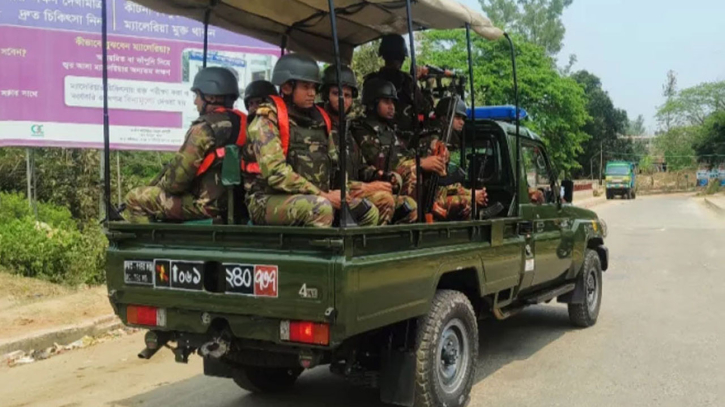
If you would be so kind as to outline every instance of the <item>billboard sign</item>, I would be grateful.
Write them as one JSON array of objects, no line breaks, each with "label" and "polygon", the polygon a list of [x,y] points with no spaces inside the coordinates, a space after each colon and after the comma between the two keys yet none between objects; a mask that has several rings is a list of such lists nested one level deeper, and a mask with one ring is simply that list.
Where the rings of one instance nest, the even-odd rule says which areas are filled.
[{"label": "billboard sign", "polygon": [[[3,0],[0,18],[0,146],[103,148],[101,17],[101,0]],[[203,25],[197,21],[161,14],[127,0],[108,0],[108,31],[109,115],[111,126],[111,149],[175,151],[181,145],[187,127],[198,115],[195,109],[190,84],[203,63]],[[242,90],[250,80],[268,79],[279,54],[278,47],[210,26],[208,66],[229,66],[237,75]]]}]

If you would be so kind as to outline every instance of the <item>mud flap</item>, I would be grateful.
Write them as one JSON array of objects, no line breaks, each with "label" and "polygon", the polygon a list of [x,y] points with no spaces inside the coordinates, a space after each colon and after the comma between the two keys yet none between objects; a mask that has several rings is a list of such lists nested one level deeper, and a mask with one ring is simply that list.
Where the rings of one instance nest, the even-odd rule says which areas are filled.
[{"label": "mud flap", "polygon": [[203,357],[203,369],[204,375],[208,376],[226,378],[233,378],[233,369],[231,365],[220,360],[210,357]]},{"label": "mud flap", "polygon": [[415,394],[416,359],[414,351],[408,351],[390,350],[382,353],[382,365],[380,377],[380,398],[383,403],[405,406],[413,406]]}]

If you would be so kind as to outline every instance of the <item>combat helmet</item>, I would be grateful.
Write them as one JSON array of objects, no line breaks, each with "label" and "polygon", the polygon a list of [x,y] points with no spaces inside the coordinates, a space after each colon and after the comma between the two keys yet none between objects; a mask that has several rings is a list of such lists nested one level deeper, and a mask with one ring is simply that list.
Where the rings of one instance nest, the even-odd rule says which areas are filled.
[{"label": "combat helmet", "polygon": [[303,81],[320,84],[320,73],[319,68],[315,60],[308,56],[301,54],[294,53],[283,55],[277,62],[274,67],[271,81],[274,85],[281,86],[290,81]]},{"label": "combat helmet", "polygon": [[277,91],[274,85],[270,82],[266,80],[256,80],[249,83],[245,89],[244,94],[244,103],[246,108],[249,109],[249,103],[250,99],[255,98],[263,98],[268,96],[277,95]]},{"label": "combat helmet", "polygon": [[[436,106],[434,111],[436,118],[441,119],[446,118],[451,108],[451,104],[453,100],[453,97],[448,96],[441,99]],[[454,115],[468,116],[467,106],[463,99],[459,97],[455,106]]]},{"label": "combat helmet", "polygon": [[196,75],[194,79],[191,91],[198,92],[203,96],[231,96],[237,99],[240,94],[237,77],[230,69],[222,67],[207,67],[199,71]]},{"label": "combat helmet", "polygon": [[[321,96],[324,101],[328,101],[329,97],[329,89],[338,86],[336,65],[330,65],[323,71],[322,80]],[[350,67],[343,65],[341,68],[341,82],[342,86],[349,86],[352,90],[353,98],[358,98],[358,86],[355,74]]]},{"label": "combat helmet", "polygon": [[408,55],[408,48],[403,36],[396,34],[389,34],[382,37],[378,50],[378,55],[385,60],[404,61]]},{"label": "combat helmet", "polygon": [[397,91],[394,85],[390,82],[380,78],[374,77],[367,80],[363,85],[362,98],[362,102],[364,106],[373,107],[379,99],[388,98],[386,99],[398,100]]}]

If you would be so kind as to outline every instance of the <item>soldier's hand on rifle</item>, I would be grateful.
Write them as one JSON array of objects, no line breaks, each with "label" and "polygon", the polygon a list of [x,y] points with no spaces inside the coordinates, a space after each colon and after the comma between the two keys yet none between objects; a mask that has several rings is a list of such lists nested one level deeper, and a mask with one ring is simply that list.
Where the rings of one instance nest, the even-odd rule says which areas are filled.
[{"label": "soldier's hand on rifle", "polygon": [[428,75],[429,71],[428,67],[424,66],[417,66],[416,69],[416,78],[419,79]]},{"label": "soldier's hand on rifle", "polygon": [[324,192],[324,191],[320,193],[320,196],[326,199],[330,202],[334,209],[335,209],[339,210],[341,207],[340,190],[333,190],[328,192]]},{"label": "soldier's hand on rifle", "polygon": [[488,202],[488,198],[487,193],[485,188],[481,188],[483,189],[476,190],[475,196],[476,202],[477,205],[481,206],[485,206]]},{"label": "soldier's hand on rifle", "polygon": [[443,157],[437,156],[429,156],[421,160],[421,167],[424,171],[428,172],[432,172],[436,173],[441,176],[446,176],[446,162]]}]

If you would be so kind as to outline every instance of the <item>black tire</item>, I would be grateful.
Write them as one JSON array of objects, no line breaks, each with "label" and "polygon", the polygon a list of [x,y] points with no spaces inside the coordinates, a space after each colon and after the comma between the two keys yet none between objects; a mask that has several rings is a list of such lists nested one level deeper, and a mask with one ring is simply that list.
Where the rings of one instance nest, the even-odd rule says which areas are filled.
[{"label": "black tire", "polygon": [[636,199],[636,193],[635,191],[631,191],[631,199]]},{"label": "black tire", "polygon": [[415,407],[447,406],[451,407],[464,406],[468,403],[475,376],[478,353],[478,331],[476,315],[468,298],[461,292],[450,290],[439,290],[434,297],[428,314],[418,320],[416,347],[416,366]]},{"label": "black tire", "polygon": [[610,191],[606,191],[605,193],[606,197],[607,200],[611,200],[613,197],[611,192]]},{"label": "black tire", "polygon": [[255,393],[275,393],[284,391],[292,387],[303,370],[302,368],[275,368],[265,367],[246,366],[234,368],[233,379],[236,384],[243,389]]},{"label": "black tire", "polygon": [[577,289],[584,288],[584,299],[582,303],[578,304],[570,303],[568,306],[569,317],[573,325],[584,328],[593,326],[597,321],[601,306],[602,292],[602,272],[600,259],[596,251],[587,248],[584,263],[582,269],[577,278]]}]

